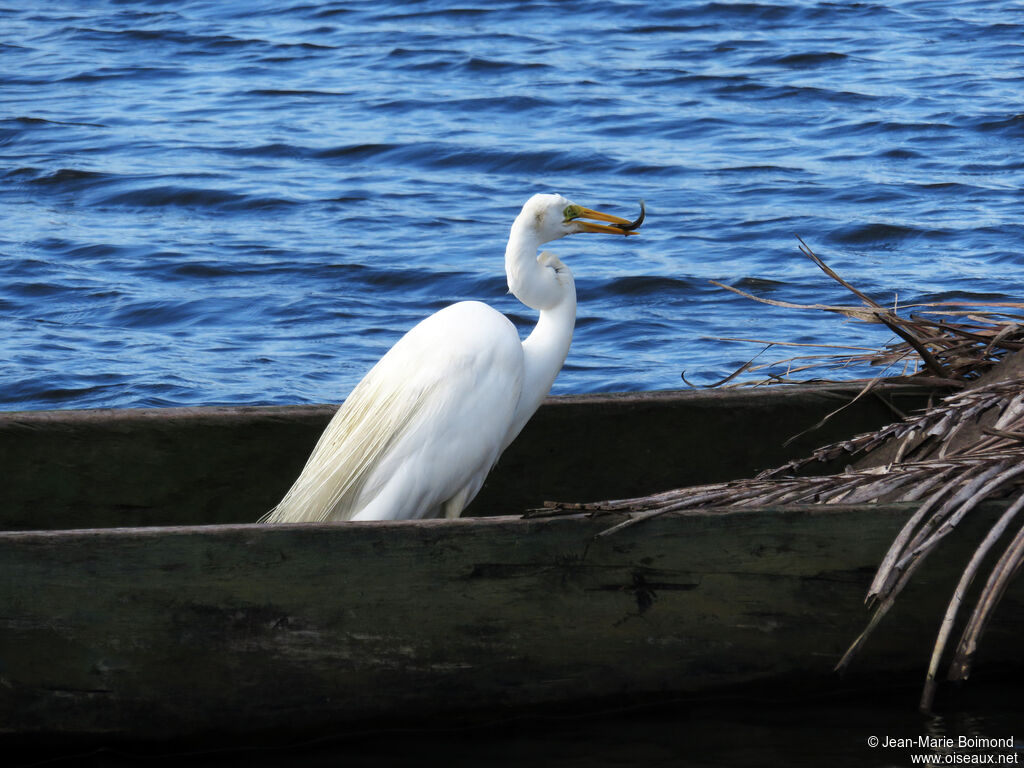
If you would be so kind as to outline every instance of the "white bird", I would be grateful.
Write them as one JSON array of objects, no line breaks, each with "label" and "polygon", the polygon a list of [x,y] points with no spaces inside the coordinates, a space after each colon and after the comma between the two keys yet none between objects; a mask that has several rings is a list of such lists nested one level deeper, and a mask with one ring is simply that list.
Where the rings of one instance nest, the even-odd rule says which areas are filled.
[{"label": "white bird", "polygon": [[[503,451],[516,437],[548,393],[568,353],[575,321],[576,295],[572,273],[552,252],[536,253],[544,243],[581,231],[630,235],[640,226],[644,213],[634,222],[579,206],[556,194],[537,194],[527,201],[512,225],[504,259],[510,292],[524,304],[539,311],[539,322],[523,342],[511,320],[481,301],[457,302],[428,317],[407,332],[361,380],[328,425],[295,483],[277,506],[260,520],[269,523],[384,520],[436,517],[456,518],[475,496]],[[606,226],[586,219],[608,222]]]}]

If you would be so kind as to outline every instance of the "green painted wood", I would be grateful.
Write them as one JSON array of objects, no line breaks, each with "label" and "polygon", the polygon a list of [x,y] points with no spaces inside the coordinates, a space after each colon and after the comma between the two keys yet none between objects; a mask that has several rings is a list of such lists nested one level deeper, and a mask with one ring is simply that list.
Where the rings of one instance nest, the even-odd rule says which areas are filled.
[{"label": "green painted wood", "polygon": [[[527,520],[508,518],[296,526],[252,525],[0,533],[0,732],[174,738],[237,732],[297,732],[383,716],[392,723],[451,712],[483,713],[591,698],[714,691],[741,684],[776,682],[782,694],[798,683],[810,690],[834,690],[831,667],[868,617],[861,601],[871,573],[908,511],[904,508],[814,508],[665,516],[595,540],[616,518]],[[970,541],[999,510],[990,507],[965,523],[965,532],[931,557],[855,666],[854,676],[923,672],[930,643]],[[982,669],[1018,661],[1024,602],[1019,584],[1008,596],[983,646]]]}]

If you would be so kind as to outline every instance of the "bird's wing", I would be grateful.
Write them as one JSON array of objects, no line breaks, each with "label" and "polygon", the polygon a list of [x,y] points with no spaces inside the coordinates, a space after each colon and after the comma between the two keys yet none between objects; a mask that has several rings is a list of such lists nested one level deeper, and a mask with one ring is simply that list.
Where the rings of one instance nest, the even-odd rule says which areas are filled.
[{"label": "bird's wing", "polygon": [[441,503],[468,487],[471,499],[498,456],[522,387],[522,348],[515,328],[504,316],[480,302],[462,302],[435,313],[408,332],[374,367],[357,386],[325,430],[298,479],[279,504],[262,520],[270,523],[414,517],[436,514]]},{"label": "bird's wing", "polygon": [[374,375],[375,368],[361,381],[334,416],[317,443],[298,478],[278,505],[260,521],[270,523],[297,522],[323,522],[332,518],[332,511],[351,508],[352,500],[358,493],[367,473],[397,434],[401,433],[417,412],[420,403],[405,397],[398,382],[386,380]]}]

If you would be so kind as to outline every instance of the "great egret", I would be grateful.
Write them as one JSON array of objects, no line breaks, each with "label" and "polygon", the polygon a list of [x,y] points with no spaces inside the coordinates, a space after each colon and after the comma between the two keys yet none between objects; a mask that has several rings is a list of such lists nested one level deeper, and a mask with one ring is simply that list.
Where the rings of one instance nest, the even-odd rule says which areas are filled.
[{"label": "great egret", "polygon": [[277,506],[261,520],[270,523],[457,517],[478,492],[487,474],[542,402],[567,356],[575,323],[576,297],[572,273],[553,253],[536,251],[544,243],[581,231],[630,235],[642,224],[644,211],[635,222],[582,207],[557,194],[536,194],[526,202],[511,228],[504,261],[510,290],[523,304],[539,311],[539,321],[522,343],[515,327],[502,313],[479,301],[457,302],[428,317],[407,332],[361,380],[328,425],[295,483]]}]

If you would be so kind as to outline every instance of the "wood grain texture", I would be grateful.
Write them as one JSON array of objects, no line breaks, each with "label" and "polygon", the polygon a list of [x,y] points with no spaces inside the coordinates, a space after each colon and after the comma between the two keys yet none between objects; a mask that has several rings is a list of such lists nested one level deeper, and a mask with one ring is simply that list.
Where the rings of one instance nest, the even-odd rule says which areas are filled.
[{"label": "wood grain texture", "polygon": [[[866,619],[862,599],[869,576],[907,512],[902,507],[768,510],[664,516],[601,540],[592,537],[613,522],[607,518],[536,520],[506,518],[330,525],[143,528],[0,534],[0,732],[86,734],[163,738],[272,729],[301,730],[384,716],[392,723],[428,714],[474,710],[483,712],[599,697],[711,691],[760,680],[827,690],[836,684],[829,670]],[[928,565],[858,665],[874,675],[921,669],[955,570],[941,567],[965,554],[953,545]],[[995,666],[1017,660],[1023,608],[1020,590],[1012,593],[986,643],[984,663]]]},{"label": "wood grain texture", "polygon": [[[281,526],[251,525],[288,487],[334,409],[322,406],[15,413],[0,414],[0,466],[4,466],[0,530],[0,733],[163,739],[213,734],[310,731],[381,717],[393,723],[458,712],[490,717],[497,711],[607,698],[715,692],[760,683],[829,691],[836,685],[830,669],[867,618],[862,599],[875,567],[909,511],[896,506],[743,511],[667,515],[596,541],[594,535],[622,518],[523,519],[498,515],[447,521]],[[857,387],[798,387],[760,391],[658,393],[551,398],[504,457],[471,512],[516,512],[550,498],[612,498],[741,476],[805,453],[810,447],[891,421],[890,399],[903,411],[925,404],[926,392],[891,387],[840,412],[822,431],[782,444],[855,396]],[[965,521],[966,531],[932,557],[857,665],[874,679],[922,668],[947,596],[977,534],[999,510],[993,506]],[[983,663],[1000,673],[1019,663],[1020,589],[1011,593],[985,640]]]},{"label": "wood grain texture", "polygon": [[[13,530],[160,525],[192,525],[253,522],[276,504],[298,474],[336,407],[328,406],[226,407],[0,413],[0,467],[4,468],[0,529]],[[682,486],[742,477],[806,454],[814,447],[889,423],[894,415],[884,402],[893,401],[904,411],[925,405],[927,393],[915,388],[889,387],[842,410],[822,428],[785,445],[786,440],[804,431],[857,396],[858,386],[843,385],[824,387],[781,387],[769,389],[640,393],[549,398],[500,461],[466,515],[514,514],[550,499],[588,500],[631,497]]]}]

